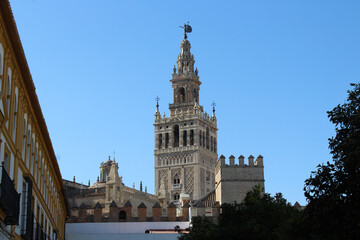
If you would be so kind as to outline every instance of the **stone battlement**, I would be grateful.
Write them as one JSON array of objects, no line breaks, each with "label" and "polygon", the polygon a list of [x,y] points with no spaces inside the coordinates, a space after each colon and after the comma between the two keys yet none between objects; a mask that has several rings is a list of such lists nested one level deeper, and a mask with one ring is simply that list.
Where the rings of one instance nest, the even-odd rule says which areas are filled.
[{"label": "stone battlement", "polygon": [[[161,207],[157,201],[155,204],[147,206],[143,201],[135,208],[135,212],[132,205],[128,200],[123,207],[118,207],[114,201],[110,205],[109,212],[104,213],[103,210],[105,206],[98,202],[94,205],[88,206],[84,204],[77,208],[73,208],[71,211],[71,217],[67,219],[68,223],[100,222],[158,222],[165,221],[163,222],[172,221],[190,221],[189,216],[189,212],[190,204],[187,202],[180,207],[181,211],[178,213],[176,212],[177,206],[172,202],[167,206]],[[147,213],[147,208],[152,208],[151,214]]]},{"label": "stone battlement", "polygon": [[244,161],[245,157],[242,155],[241,154],[238,158],[238,162],[236,165],[235,160],[235,158],[232,154],[229,158],[229,160],[228,164],[226,163],[225,156],[221,155],[216,164],[216,171],[218,171],[220,167],[221,168],[227,168],[232,167],[236,168],[243,167],[263,167],[263,156],[259,155],[254,162],[254,158],[251,154],[248,158],[247,165]]},{"label": "stone battlement", "polygon": [[229,203],[234,201],[238,202],[242,202],[247,192],[251,190],[254,186],[259,185],[264,190],[264,171],[263,158],[260,154],[254,162],[254,158],[251,154],[248,158],[247,165],[244,160],[245,158],[242,154],[238,158],[238,164],[235,163],[235,158],[232,154],[227,165],[224,155],[221,155],[217,162],[216,166],[215,175],[215,184],[216,200],[221,204],[226,202]]}]

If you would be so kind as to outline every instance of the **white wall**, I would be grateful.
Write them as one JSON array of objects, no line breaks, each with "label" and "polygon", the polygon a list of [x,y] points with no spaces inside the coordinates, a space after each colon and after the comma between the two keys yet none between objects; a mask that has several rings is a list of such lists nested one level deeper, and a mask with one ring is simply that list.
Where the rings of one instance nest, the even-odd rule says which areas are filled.
[{"label": "white wall", "polygon": [[66,234],[108,234],[131,233],[145,233],[145,230],[150,229],[174,229],[174,227],[178,225],[181,229],[185,229],[189,227],[189,222],[110,222],[106,223],[66,223]]},{"label": "white wall", "polygon": [[167,229],[171,230],[178,225],[181,229],[185,229],[189,227],[189,222],[114,222],[110,223],[66,223],[66,229],[65,236],[66,240],[116,240],[120,239],[125,240],[176,240],[180,235],[176,233],[152,234],[145,234],[145,230],[150,229],[156,230],[157,229]]}]

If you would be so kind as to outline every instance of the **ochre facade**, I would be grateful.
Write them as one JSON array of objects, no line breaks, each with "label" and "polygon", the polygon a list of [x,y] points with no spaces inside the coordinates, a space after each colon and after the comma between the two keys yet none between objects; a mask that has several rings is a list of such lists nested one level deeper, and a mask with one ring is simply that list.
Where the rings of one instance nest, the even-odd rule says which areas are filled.
[{"label": "ochre facade", "polygon": [[61,174],[46,125],[35,90],[34,84],[27,63],[11,9],[9,1],[0,1],[0,160],[1,164],[0,171],[0,239],[45,239],[65,239],[65,220],[67,216],[67,208]]}]

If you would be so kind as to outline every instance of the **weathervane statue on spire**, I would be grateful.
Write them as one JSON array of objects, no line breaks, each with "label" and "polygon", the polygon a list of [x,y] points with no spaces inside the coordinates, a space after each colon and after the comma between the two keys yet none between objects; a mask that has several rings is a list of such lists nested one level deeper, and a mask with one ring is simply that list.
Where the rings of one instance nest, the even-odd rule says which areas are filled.
[{"label": "weathervane statue on spire", "polygon": [[189,20],[186,25],[185,23],[184,26],[181,26],[179,27],[184,29],[184,39],[187,39],[187,34],[185,33],[191,33],[192,31],[192,29],[190,25],[189,24]]}]

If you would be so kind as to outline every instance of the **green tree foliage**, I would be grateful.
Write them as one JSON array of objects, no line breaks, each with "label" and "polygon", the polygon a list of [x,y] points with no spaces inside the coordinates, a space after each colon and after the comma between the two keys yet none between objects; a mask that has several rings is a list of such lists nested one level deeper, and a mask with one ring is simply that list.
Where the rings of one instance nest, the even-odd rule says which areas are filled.
[{"label": "green tree foliage", "polygon": [[247,193],[244,201],[240,204],[224,204],[221,206],[222,210],[219,221],[219,225],[215,225],[203,217],[197,218],[193,218],[193,227],[189,234],[182,236],[181,240],[214,239],[241,239],[248,240],[287,239],[291,239],[294,234],[293,227],[297,220],[300,213],[289,204],[283,197],[281,193],[276,194],[274,198],[267,194],[263,194],[259,186],[257,186],[251,191]]},{"label": "green tree foliage", "polygon": [[331,122],[335,124],[336,136],[329,139],[329,147],[333,156],[333,161],[318,166],[316,171],[312,172],[310,178],[305,181],[305,195],[308,201],[308,205],[306,208],[304,221],[302,222],[303,228],[304,239],[360,239],[360,84],[353,84],[354,89],[348,91],[348,95],[347,102],[341,105],[336,106],[333,110],[328,112],[328,116]]}]

